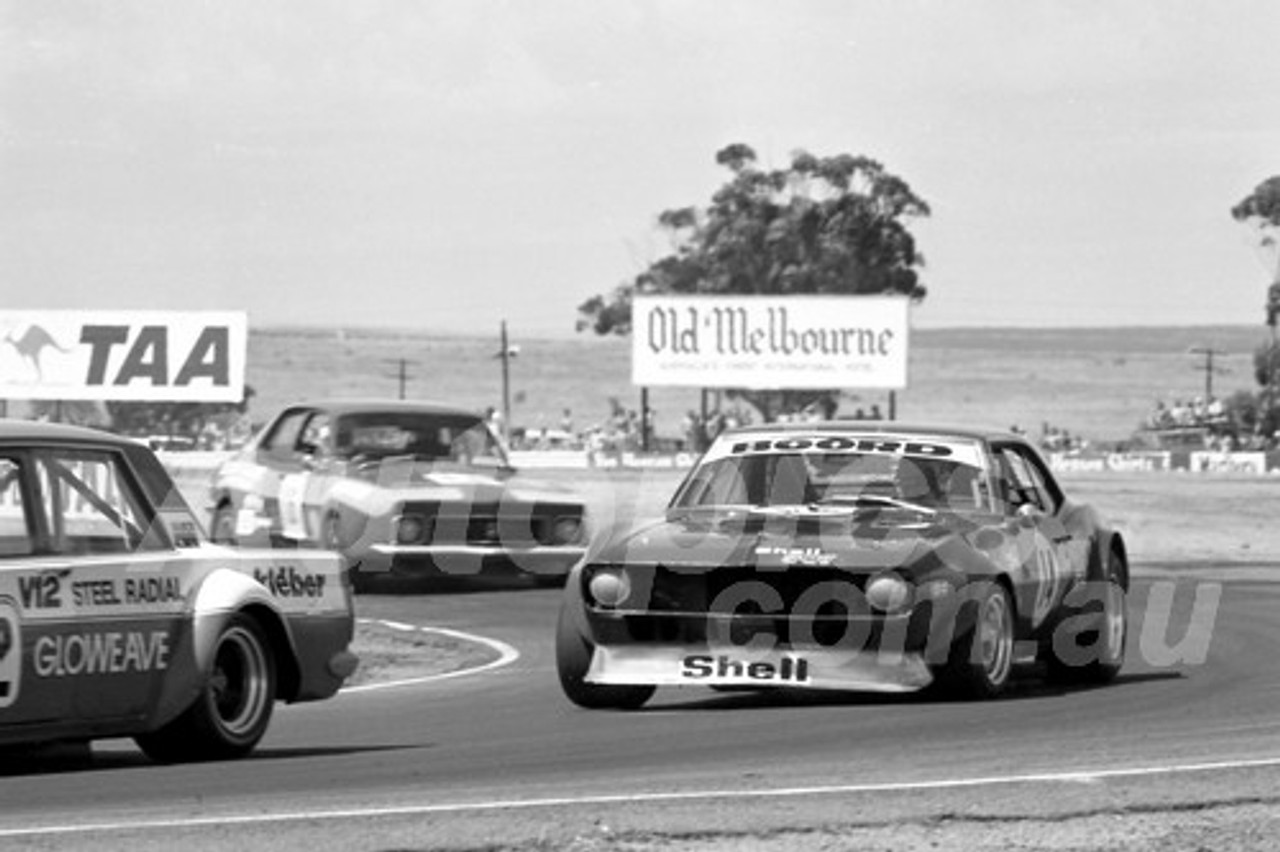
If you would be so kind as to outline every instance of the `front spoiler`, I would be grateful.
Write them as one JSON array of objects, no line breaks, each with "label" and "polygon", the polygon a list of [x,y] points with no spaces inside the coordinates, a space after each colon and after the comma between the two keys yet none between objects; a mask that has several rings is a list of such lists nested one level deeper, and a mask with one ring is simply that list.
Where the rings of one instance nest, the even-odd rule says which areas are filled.
[{"label": "front spoiler", "polygon": [[354,555],[360,562],[360,570],[367,574],[389,573],[394,574],[472,576],[490,572],[523,573],[538,576],[565,577],[586,552],[586,548],[580,545],[511,547],[498,545],[402,545],[374,544],[364,554]]},{"label": "front spoiler", "polygon": [[626,645],[596,647],[585,680],[594,684],[682,686],[780,687],[809,689],[888,692],[913,692],[928,686],[934,679],[921,654],[831,649],[777,647],[762,651],[743,646],[716,648],[703,645]]}]

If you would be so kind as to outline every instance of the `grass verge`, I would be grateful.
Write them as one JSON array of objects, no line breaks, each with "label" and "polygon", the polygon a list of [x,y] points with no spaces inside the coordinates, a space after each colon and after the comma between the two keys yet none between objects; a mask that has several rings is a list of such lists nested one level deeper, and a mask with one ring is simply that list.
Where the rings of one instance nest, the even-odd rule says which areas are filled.
[{"label": "grass verge", "polygon": [[345,686],[355,686],[434,676],[477,667],[495,661],[500,654],[485,644],[462,639],[425,628],[397,628],[378,621],[359,619],[351,649],[360,659],[359,668]]}]

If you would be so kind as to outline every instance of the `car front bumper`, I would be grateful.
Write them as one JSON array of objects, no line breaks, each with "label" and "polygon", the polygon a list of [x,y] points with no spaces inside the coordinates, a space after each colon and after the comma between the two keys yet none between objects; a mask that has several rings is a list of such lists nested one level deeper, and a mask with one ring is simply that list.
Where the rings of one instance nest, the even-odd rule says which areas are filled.
[{"label": "car front bumper", "polygon": [[586,678],[589,683],[622,685],[764,687],[887,692],[912,692],[931,684],[933,676],[921,653],[913,653],[779,646],[765,647],[650,644],[646,645],[596,646]]},{"label": "car front bumper", "polygon": [[372,545],[362,557],[357,557],[360,572],[368,575],[387,574],[410,576],[418,575],[467,577],[486,574],[525,575],[563,578],[587,551],[584,546],[537,546],[523,548],[476,545]]}]

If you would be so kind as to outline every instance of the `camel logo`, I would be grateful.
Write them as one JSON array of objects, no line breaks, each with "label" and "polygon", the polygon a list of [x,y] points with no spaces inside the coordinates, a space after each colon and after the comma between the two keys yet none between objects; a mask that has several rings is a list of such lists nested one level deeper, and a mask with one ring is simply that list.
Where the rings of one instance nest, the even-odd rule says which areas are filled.
[{"label": "camel logo", "polygon": [[42,358],[46,350],[51,349],[68,354],[71,349],[59,345],[52,335],[40,325],[33,324],[28,326],[21,336],[15,336],[12,330],[7,333],[4,340],[14,347],[20,357],[30,364],[35,373],[37,383],[44,381]]},{"label": "camel logo", "polygon": [[0,599],[0,709],[11,706],[17,699],[19,691],[22,659],[20,626],[16,609],[12,603],[6,599]]}]

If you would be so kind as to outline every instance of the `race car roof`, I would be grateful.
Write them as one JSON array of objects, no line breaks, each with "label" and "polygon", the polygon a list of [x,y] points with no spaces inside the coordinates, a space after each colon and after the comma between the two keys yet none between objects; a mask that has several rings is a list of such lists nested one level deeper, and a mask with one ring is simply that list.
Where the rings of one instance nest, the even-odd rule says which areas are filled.
[{"label": "race car roof", "polygon": [[429,414],[455,414],[481,417],[477,411],[460,406],[422,400],[403,400],[395,398],[322,398],[304,400],[289,404],[283,409],[308,408],[320,409],[336,414],[354,413],[364,411],[395,412],[403,412]]},{"label": "race car roof", "polygon": [[78,443],[90,442],[99,444],[126,445],[136,444],[135,440],[124,436],[96,429],[59,423],[8,418],[0,419],[0,442],[13,442],[48,441]]}]

